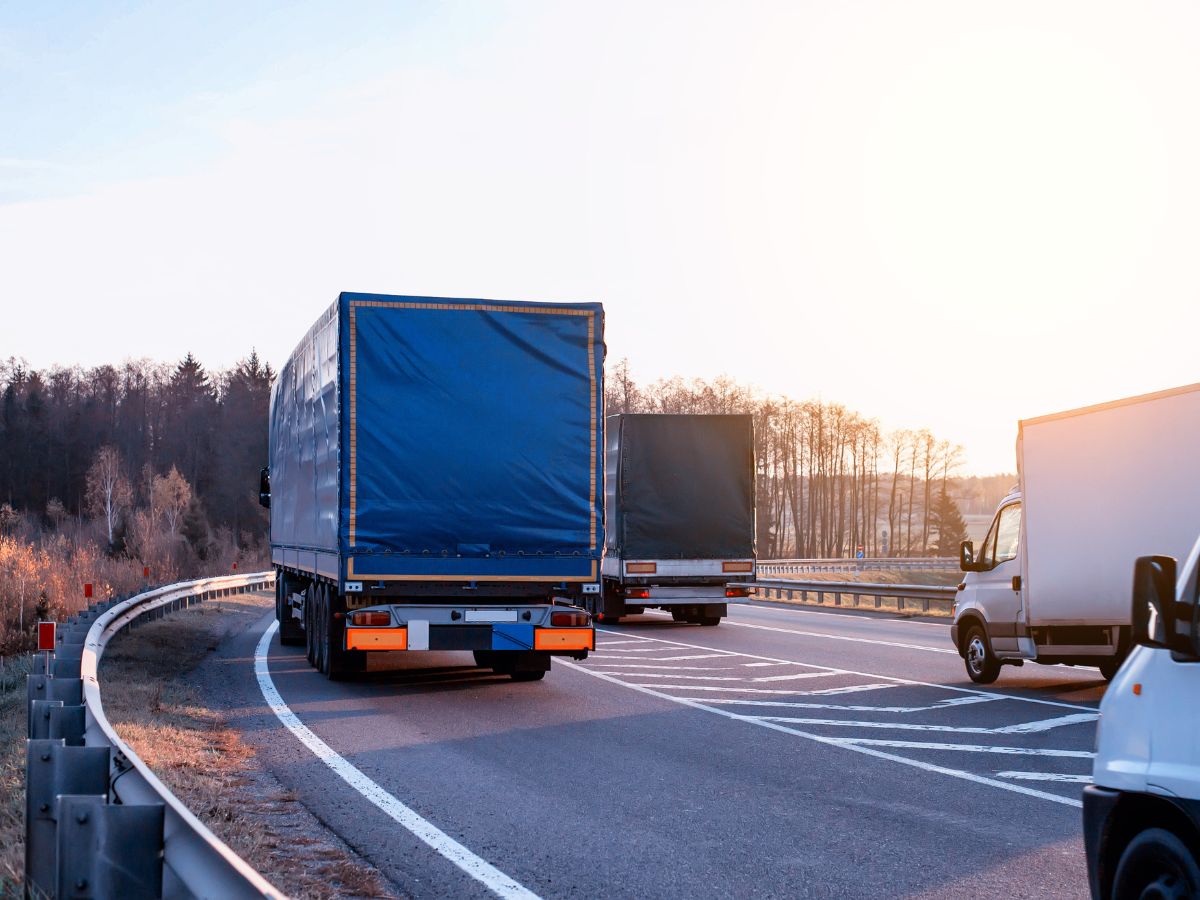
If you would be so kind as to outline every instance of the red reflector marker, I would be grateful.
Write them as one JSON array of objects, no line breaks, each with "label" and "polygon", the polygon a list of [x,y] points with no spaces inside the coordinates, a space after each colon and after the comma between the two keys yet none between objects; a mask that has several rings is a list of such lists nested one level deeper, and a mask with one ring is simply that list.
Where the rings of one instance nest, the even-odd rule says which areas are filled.
[{"label": "red reflector marker", "polygon": [[351,614],[351,623],[356,626],[389,626],[391,623],[391,617],[389,612],[383,611],[361,611]]},{"label": "red reflector marker", "polygon": [[84,583],[83,587],[84,589],[84,597],[88,599],[93,597],[93,583]]},{"label": "red reflector marker", "polygon": [[627,599],[648,599],[650,595],[649,589],[645,588],[628,588],[625,593]]},{"label": "red reflector marker", "polygon": [[749,597],[749,590],[745,588],[726,588],[725,595],[728,598]]},{"label": "red reflector marker", "polygon": [[150,574],[150,570],[148,566],[143,568],[143,578],[149,578]]},{"label": "red reflector marker", "polygon": [[56,648],[56,623],[52,621],[38,621],[38,651],[54,651]]},{"label": "red reflector marker", "polygon": [[588,613],[581,611],[555,611],[551,613],[550,624],[554,626],[579,627],[586,627],[589,623],[589,617]]}]

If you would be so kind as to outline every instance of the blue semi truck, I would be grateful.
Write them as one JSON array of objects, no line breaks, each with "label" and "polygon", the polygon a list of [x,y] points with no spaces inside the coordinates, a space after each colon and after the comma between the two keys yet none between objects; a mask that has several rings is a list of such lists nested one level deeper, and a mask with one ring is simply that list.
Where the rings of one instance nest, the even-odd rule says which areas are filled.
[{"label": "blue semi truck", "polygon": [[594,647],[594,628],[583,602],[599,592],[603,534],[603,309],[598,303],[550,304],[343,293],[307,332],[280,372],[271,396],[269,464],[262,474],[261,499],[271,510],[271,553],[277,575],[276,608],[282,644],[305,645],[309,662],[333,679],[366,670],[369,655],[389,651],[474,651],[476,664],[524,681],[541,679],[555,654],[581,659]]}]

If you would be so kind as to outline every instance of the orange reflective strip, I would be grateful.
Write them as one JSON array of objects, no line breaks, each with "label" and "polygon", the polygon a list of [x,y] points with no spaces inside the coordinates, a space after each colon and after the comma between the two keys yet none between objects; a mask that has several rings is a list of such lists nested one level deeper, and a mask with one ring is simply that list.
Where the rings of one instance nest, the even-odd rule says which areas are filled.
[{"label": "orange reflective strip", "polygon": [[722,571],[726,573],[748,573],[753,572],[754,566],[752,562],[736,562],[731,561],[722,563]]},{"label": "orange reflective strip", "polygon": [[539,628],[535,630],[534,645],[535,650],[555,650],[564,649],[569,650],[594,649],[594,630],[589,628]]},{"label": "orange reflective strip", "polygon": [[626,563],[626,574],[656,574],[657,568],[656,563]]},{"label": "orange reflective strip", "polygon": [[407,650],[407,628],[349,627],[346,630],[346,650]]}]

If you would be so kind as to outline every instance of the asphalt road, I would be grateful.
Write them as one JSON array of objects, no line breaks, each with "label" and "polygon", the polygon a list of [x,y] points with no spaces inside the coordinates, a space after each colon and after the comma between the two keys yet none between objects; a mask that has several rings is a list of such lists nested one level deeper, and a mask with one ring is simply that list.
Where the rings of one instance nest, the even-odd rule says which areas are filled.
[{"label": "asphalt road", "polygon": [[[948,642],[947,624],[826,610],[755,605],[731,607],[731,617],[717,628],[678,624],[653,612],[601,630],[597,651],[583,664],[556,662],[544,682],[518,684],[472,667],[470,654],[395,655],[396,669],[341,683],[330,682],[306,666],[303,651],[260,640],[270,620],[221,649],[226,704],[261,757],[313,812],[405,894],[420,897],[495,895],[484,884],[507,896],[584,897],[1085,897],[1087,891],[1077,798],[1090,770],[1097,706],[1104,686],[1096,670],[1031,666],[1006,669],[992,690],[973,687]],[[293,723],[290,731],[264,699],[263,678],[278,710]]]}]

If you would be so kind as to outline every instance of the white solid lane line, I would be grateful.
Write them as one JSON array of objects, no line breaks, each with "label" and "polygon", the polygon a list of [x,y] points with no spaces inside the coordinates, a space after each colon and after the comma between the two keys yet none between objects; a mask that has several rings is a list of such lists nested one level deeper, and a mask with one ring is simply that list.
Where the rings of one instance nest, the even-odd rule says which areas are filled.
[{"label": "white solid lane line", "polygon": [[401,802],[341,756],[306,726],[287,705],[275,686],[269,672],[268,657],[271,641],[278,628],[278,623],[273,621],[263,634],[257,646],[255,656],[255,673],[264,698],[281,723],[335,773],[375,806],[469,876],[477,880],[499,897],[537,900],[538,896],[449,836]]},{"label": "white solid lane line", "polygon": [[1039,728],[1024,728],[1020,726],[1005,726],[992,728],[979,726],[963,726],[894,722],[807,718],[778,716],[743,716],[775,722],[816,726],[865,728],[969,734],[980,735],[1026,733],[1048,730],[1050,728],[1098,720],[1098,714],[1083,717],[1075,716],[1062,717],[1061,719],[1028,724],[1044,726]]},{"label": "white solid lane line", "polygon": [[[789,664],[821,671],[826,674],[854,675],[870,679],[879,679],[905,685],[928,687],[943,691],[998,700],[1005,700],[1077,710],[1090,713],[1095,713],[1097,708],[1062,702],[935,683],[924,682],[899,677],[817,665],[735,651],[721,651],[726,655],[735,655],[748,659]],[[671,640],[642,636],[639,640],[677,647],[712,652],[714,648]],[[745,689],[749,693],[788,693],[784,691],[765,691],[761,689]],[[597,633],[603,635],[620,634],[616,632],[597,629]],[[597,663],[603,658],[597,657]]]},{"label": "white solid lane line", "polygon": [[1030,772],[1016,771],[1005,771],[996,773],[998,777],[1016,780],[1029,781],[1059,782],[1077,784],[1092,784],[1092,776],[1084,774],[1084,775],[1060,773]]},{"label": "white solid lane line", "polygon": [[725,623],[736,627],[757,629],[809,637],[891,647],[896,648],[917,650],[935,653],[949,654],[959,656],[958,651],[951,647],[934,647],[900,642],[800,630],[795,629],[733,621],[727,618]]},{"label": "white solid lane line", "polygon": [[[1092,760],[1095,755],[1090,751],[1017,747],[1009,746],[975,745],[880,739],[852,738],[833,738],[830,742],[846,746],[886,747],[900,749],[913,749],[943,751],[1042,756],[1061,758],[1074,758]],[[1073,805],[1082,806],[1079,801]]]},{"label": "white solid lane line", "polygon": [[728,719],[799,737],[804,739],[944,775],[1077,808],[1082,805],[1080,800],[1026,787],[1021,784],[1002,781],[961,770],[937,765],[886,752],[856,743],[806,732],[777,723],[743,716],[705,703],[668,694],[647,686],[630,684],[612,676],[593,671],[577,663],[560,658],[560,663],[587,675],[670,702],[718,715]]}]

